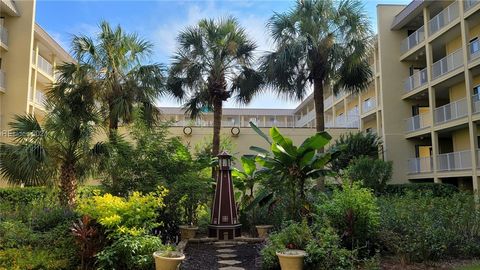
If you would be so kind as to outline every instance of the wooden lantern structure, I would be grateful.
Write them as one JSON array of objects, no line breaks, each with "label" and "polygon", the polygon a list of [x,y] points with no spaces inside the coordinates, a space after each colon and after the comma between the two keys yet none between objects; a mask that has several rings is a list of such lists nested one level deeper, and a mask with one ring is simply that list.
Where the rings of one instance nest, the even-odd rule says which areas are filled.
[{"label": "wooden lantern structure", "polygon": [[221,240],[226,240],[233,239],[241,235],[241,224],[239,224],[238,220],[233,188],[233,184],[231,174],[231,156],[226,152],[224,151],[218,155],[218,168],[216,174],[216,189],[213,202],[211,214],[211,223],[209,226],[209,236]]}]

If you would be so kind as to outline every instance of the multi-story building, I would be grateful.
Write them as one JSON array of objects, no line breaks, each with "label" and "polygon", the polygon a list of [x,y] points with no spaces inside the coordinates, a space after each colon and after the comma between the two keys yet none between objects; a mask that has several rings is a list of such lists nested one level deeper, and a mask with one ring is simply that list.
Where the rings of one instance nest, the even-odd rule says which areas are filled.
[{"label": "multi-story building", "polygon": [[[480,171],[479,129],[480,119],[480,0],[452,1],[438,1],[416,0],[407,5],[377,5],[377,33],[374,52],[372,56],[372,69],[375,75],[369,89],[359,95],[340,93],[337,97],[329,90],[325,90],[325,118],[326,128],[336,135],[354,130],[377,133],[383,141],[382,150],[384,159],[394,161],[394,173],[392,183],[413,182],[441,182],[454,184],[462,188],[478,190]],[[275,125],[282,127],[274,121],[280,115],[290,120],[281,122],[287,129],[300,134],[312,134],[315,121],[313,97],[311,95],[294,110],[268,110],[261,114],[261,110],[238,109],[232,111],[240,120],[237,125],[243,128],[246,119],[251,120],[244,115],[255,115],[254,120],[265,119],[256,123],[266,126]],[[231,116],[227,113],[224,119],[227,123]]]},{"label": "multi-story building", "polygon": [[[223,138],[229,138],[234,147],[235,154],[240,155],[252,153],[248,148],[253,145],[256,146],[267,147],[265,141],[250,128],[249,122],[253,122],[267,134],[269,128],[275,126],[281,129],[282,133],[292,138],[295,144],[300,144],[304,140],[315,133],[314,124],[315,114],[312,97],[310,96],[295,109],[263,109],[241,108],[236,109],[228,108],[223,109],[221,134]],[[163,107],[160,110],[164,120],[171,121],[171,126],[169,130],[172,135],[181,137],[185,143],[193,146],[211,138],[212,134],[213,120],[213,114],[208,112],[203,114],[199,119],[191,120],[181,108]],[[358,129],[358,118],[352,116],[350,122],[346,122],[340,116],[337,121],[339,127],[328,126],[328,130],[334,139],[341,134],[349,132],[356,132]]]},{"label": "multi-story building", "polygon": [[35,22],[35,7],[36,1],[24,1],[0,0],[0,126],[1,132],[0,141],[7,141],[9,137],[9,130],[8,123],[12,120],[14,115],[33,114],[41,121],[45,114],[44,102],[46,89],[50,87],[55,79],[55,66],[62,63],[74,61],[70,55],[50,36]]}]

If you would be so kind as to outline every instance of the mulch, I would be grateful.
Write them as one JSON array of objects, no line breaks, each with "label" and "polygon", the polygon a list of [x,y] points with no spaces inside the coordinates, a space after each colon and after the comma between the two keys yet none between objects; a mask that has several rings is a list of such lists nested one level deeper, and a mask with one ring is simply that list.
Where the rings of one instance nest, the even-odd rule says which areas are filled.
[{"label": "mulch", "polygon": [[[188,243],[184,251],[186,258],[182,263],[181,270],[215,270],[219,268],[217,261],[218,259],[217,255],[220,254],[216,251],[218,246],[212,243]],[[260,251],[263,245],[264,244],[243,243],[227,248],[235,250],[234,254],[238,256],[231,259],[243,262],[240,264],[236,264],[235,267],[241,267],[247,270],[260,270],[261,266]]]}]

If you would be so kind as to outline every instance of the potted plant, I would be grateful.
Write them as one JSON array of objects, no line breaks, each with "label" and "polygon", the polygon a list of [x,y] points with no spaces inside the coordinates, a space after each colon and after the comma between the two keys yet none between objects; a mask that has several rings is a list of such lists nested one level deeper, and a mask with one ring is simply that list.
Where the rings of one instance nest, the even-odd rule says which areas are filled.
[{"label": "potted plant", "polygon": [[158,270],[177,270],[181,262],[185,259],[185,255],[183,253],[176,251],[174,247],[170,246],[168,246],[163,250],[154,252],[153,254],[155,261],[155,269]]},{"label": "potted plant", "polygon": [[304,261],[304,257],[306,256],[306,252],[304,250],[296,249],[296,246],[292,244],[288,244],[286,249],[282,250],[276,252],[276,254],[279,259],[280,266],[282,270],[301,270],[303,269]]},{"label": "potted plant", "polygon": [[178,195],[179,193],[178,200],[183,215],[184,225],[179,225],[181,241],[195,238],[199,226],[196,226],[198,219],[197,210],[199,206],[205,202],[206,198],[206,194],[208,194],[209,183],[207,179],[198,173],[190,173],[185,176],[179,178],[175,184],[175,191]]},{"label": "potted plant", "polygon": [[273,225],[257,225],[255,226],[258,234],[259,239],[260,238],[267,238],[270,230],[273,228]]}]

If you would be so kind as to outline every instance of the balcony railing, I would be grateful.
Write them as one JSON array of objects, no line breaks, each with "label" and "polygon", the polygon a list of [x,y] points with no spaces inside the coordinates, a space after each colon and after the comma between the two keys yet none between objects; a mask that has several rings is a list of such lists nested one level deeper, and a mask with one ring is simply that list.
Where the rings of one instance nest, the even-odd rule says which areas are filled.
[{"label": "balcony railing", "polygon": [[333,103],[333,97],[331,94],[329,97],[324,100],[324,108],[329,108]]},{"label": "balcony railing", "polygon": [[469,61],[471,61],[476,59],[480,57],[480,42],[478,39],[478,38],[473,41],[469,43],[468,47],[469,51],[468,50],[469,56]]},{"label": "balcony railing", "polygon": [[44,93],[38,90],[37,90],[35,94],[35,103],[36,103],[43,106],[44,104],[45,106],[46,97]]},{"label": "balcony railing", "polygon": [[5,27],[1,26],[0,27],[0,42],[8,46],[8,31]]},{"label": "balcony railing", "polygon": [[[171,126],[176,127],[183,127],[187,126],[196,127],[213,127],[213,121],[197,119],[198,120],[180,120],[172,123]],[[274,126],[284,128],[295,128],[293,121],[286,121],[288,122],[277,120],[279,121],[270,121],[256,120],[258,121],[251,120],[259,127],[270,127]],[[233,121],[224,120],[222,123],[222,127],[228,128],[229,127],[243,127],[248,128],[250,127],[249,120],[241,121]]]},{"label": "balcony railing", "polygon": [[304,115],[298,120],[296,122],[296,126],[299,127],[303,127],[309,123],[311,121],[315,119],[316,114],[315,110],[313,110]]},{"label": "balcony railing", "polygon": [[343,115],[336,118],[334,123],[334,127],[343,128],[358,128],[360,123],[360,119],[359,116],[343,116]]},{"label": "balcony railing", "polygon": [[362,106],[362,113],[366,113],[376,108],[376,99],[374,98],[370,98],[370,99],[363,101]]},{"label": "balcony railing", "polygon": [[477,151],[476,155],[477,153],[477,164],[476,164],[478,169],[479,167],[480,169],[480,149],[475,150]]},{"label": "balcony railing", "polygon": [[429,23],[430,35],[432,35],[440,30],[454,20],[459,17],[459,6],[458,1],[455,1],[430,20]]},{"label": "balcony railing", "polygon": [[435,79],[462,66],[463,66],[463,62],[462,55],[463,51],[461,48],[456,51],[452,53],[441,59],[433,64],[432,69],[432,78]]},{"label": "balcony railing", "polygon": [[402,41],[401,46],[401,54],[405,53],[420,43],[425,40],[425,33],[424,26],[422,26],[413,33],[408,36],[407,38]]},{"label": "balcony railing", "polygon": [[406,92],[409,92],[414,90],[426,84],[428,80],[427,75],[427,70],[425,67],[424,69],[414,73],[414,74],[406,79],[404,83],[404,88]]},{"label": "balcony railing", "polygon": [[440,124],[443,123],[463,117],[467,115],[467,102],[466,98],[464,98],[451,103],[450,103],[434,109],[434,120],[436,124]]},{"label": "balcony railing", "polygon": [[42,71],[48,75],[52,76],[53,78],[53,65],[40,55],[38,55],[38,60],[37,67]]},{"label": "balcony railing", "polygon": [[476,95],[473,95],[472,98],[473,108],[472,108],[474,113],[479,113],[480,111],[480,97],[477,93]]},{"label": "balcony railing", "polygon": [[413,158],[408,160],[408,173],[411,174],[424,173],[428,173],[433,171],[433,157],[419,157],[417,158]]},{"label": "balcony railing", "polygon": [[475,6],[479,3],[480,3],[480,1],[478,0],[464,0],[464,10],[467,11],[471,9],[471,8]]},{"label": "balcony railing", "polygon": [[437,156],[438,167],[437,170],[440,171],[447,171],[466,170],[472,168],[472,163],[471,150],[456,152],[441,154]]},{"label": "balcony railing", "polygon": [[407,119],[406,120],[406,131],[408,132],[412,132],[420,130],[431,126],[431,117],[426,113],[422,114],[416,115]]},{"label": "balcony railing", "polygon": [[0,88],[5,89],[6,87],[5,76],[5,72],[1,70],[0,71]]}]

